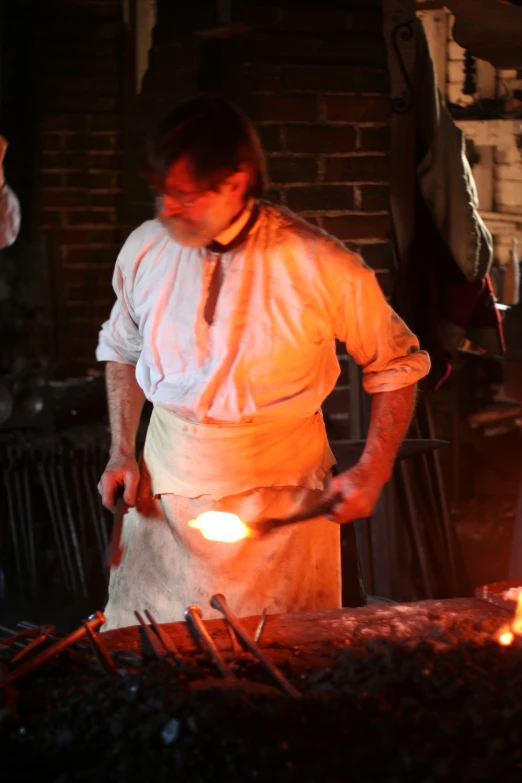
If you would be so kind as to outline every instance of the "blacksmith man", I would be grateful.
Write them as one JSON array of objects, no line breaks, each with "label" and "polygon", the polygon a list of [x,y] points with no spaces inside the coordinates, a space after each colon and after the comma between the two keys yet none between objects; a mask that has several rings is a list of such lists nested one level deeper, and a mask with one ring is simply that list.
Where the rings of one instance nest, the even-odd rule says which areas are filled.
[{"label": "blacksmith man", "polygon": [[[331,517],[340,524],[369,515],[390,475],[399,444],[405,435],[414,405],[416,382],[429,372],[429,359],[405,324],[386,302],[373,272],[340,242],[286,210],[262,200],[265,187],[265,160],[254,128],[236,107],[221,99],[199,98],[174,110],[159,127],[149,148],[149,179],[158,192],[157,215],[132,233],[117,258],[113,281],[117,301],[100,334],[97,358],[105,362],[112,438],[111,457],[98,486],[105,506],[113,507],[118,486],[124,485],[126,502],[133,507],[124,519],[122,563],[111,571],[106,629],[135,624],[134,610],[149,609],[159,622],[181,620],[186,606],[198,603],[209,617],[208,600],[214,592],[223,592],[239,616],[339,607],[341,603],[339,526],[322,518],[301,525],[282,528],[261,539],[247,538],[232,544],[206,540],[187,523],[208,509],[231,511],[246,521],[289,514],[323,497],[340,496]],[[364,387],[373,396],[371,422],[366,448],[357,466],[327,482],[334,460],[326,436],[320,407],[340,375],[334,340],[343,340],[348,352],[363,369]],[[146,440],[141,483],[134,442],[145,398],[155,405]]]}]

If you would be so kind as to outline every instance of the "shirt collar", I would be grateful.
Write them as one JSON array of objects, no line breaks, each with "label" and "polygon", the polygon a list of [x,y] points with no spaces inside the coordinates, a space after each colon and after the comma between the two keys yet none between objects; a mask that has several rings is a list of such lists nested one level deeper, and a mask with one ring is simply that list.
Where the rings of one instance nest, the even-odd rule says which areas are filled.
[{"label": "shirt collar", "polygon": [[228,226],[225,230],[216,236],[213,241],[225,246],[230,244],[235,239],[246,224],[250,217],[254,204],[254,200],[252,197],[247,203],[244,209],[232,224]]}]

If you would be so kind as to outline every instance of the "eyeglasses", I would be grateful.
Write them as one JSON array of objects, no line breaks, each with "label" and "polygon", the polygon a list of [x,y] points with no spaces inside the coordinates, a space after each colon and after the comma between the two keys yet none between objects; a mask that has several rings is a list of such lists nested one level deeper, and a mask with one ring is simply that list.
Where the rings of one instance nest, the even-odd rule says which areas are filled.
[{"label": "eyeglasses", "polygon": [[189,192],[172,190],[165,191],[156,189],[156,202],[173,202],[183,207],[189,207],[196,203],[200,199],[206,195],[213,193],[217,193],[221,184],[220,182],[216,187],[193,191]]},{"label": "eyeglasses", "polygon": [[205,190],[195,191],[189,193],[180,191],[171,191],[158,193],[157,198],[168,202],[173,201],[182,206],[187,207],[191,206],[202,197],[212,191],[206,188]]}]

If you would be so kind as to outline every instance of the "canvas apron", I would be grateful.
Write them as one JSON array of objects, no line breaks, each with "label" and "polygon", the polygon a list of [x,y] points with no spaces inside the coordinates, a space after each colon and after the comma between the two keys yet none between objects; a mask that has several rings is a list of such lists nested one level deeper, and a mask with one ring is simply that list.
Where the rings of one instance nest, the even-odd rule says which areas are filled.
[{"label": "canvas apron", "polygon": [[246,522],[269,516],[284,516],[317,501],[334,460],[327,443],[321,413],[305,419],[235,425],[205,425],[192,422],[156,406],[147,433],[140,500],[125,516],[122,537],[124,552],[121,564],[111,571],[105,630],[136,624],[134,610],[149,609],[159,623],[183,620],[183,610],[192,603],[200,606],[206,619],[219,616],[208,604],[212,593],[224,592],[233,611],[242,616],[340,607],[341,603],[340,553],[340,526],[322,518],[276,530],[262,539],[246,539],[232,544],[205,540],[199,531],[188,526],[188,522],[204,511],[215,509],[233,512]]}]

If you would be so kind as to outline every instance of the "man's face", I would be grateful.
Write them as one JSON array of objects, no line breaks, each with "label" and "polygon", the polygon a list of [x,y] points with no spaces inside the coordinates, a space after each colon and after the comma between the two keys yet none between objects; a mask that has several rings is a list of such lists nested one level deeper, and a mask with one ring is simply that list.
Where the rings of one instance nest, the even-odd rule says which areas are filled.
[{"label": "man's face", "polygon": [[234,174],[219,185],[216,190],[204,189],[203,185],[197,183],[191,173],[189,163],[185,158],[181,158],[170,167],[164,185],[164,191],[159,198],[157,211],[159,219],[167,229],[171,237],[178,243],[187,247],[204,247],[208,244],[228,226],[232,220],[241,210],[248,181],[247,175],[241,171]]}]

